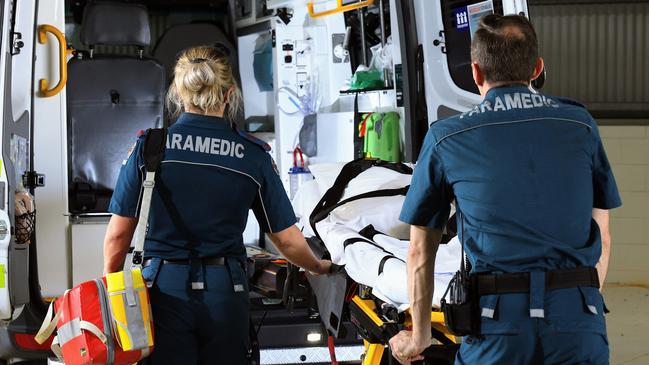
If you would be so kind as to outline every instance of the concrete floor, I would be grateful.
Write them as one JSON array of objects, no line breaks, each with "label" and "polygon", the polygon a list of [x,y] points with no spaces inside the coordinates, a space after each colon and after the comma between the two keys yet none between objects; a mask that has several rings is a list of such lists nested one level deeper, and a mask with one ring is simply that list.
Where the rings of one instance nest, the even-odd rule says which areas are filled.
[{"label": "concrete floor", "polygon": [[611,312],[607,316],[607,325],[612,365],[649,365],[649,287],[612,285],[607,285],[604,290],[604,296],[607,306]]}]

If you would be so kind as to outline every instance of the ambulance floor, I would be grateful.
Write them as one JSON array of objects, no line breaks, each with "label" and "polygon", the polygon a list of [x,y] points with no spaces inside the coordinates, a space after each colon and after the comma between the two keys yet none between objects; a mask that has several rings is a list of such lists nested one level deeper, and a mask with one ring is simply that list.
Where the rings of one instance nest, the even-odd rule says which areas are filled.
[{"label": "ambulance floor", "polygon": [[611,365],[644,365],[649,364],[649,286],[626,286],[613,284],[607,285],[604,290],[604,295],[607,306],[611,312],[607,316],[607,325],[609,342],[611,354]]}]

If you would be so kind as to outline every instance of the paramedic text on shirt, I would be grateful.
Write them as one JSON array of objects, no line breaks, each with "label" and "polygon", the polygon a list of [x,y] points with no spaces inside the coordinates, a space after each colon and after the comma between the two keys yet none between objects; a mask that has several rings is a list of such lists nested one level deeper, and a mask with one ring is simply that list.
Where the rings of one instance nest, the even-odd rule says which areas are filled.
[{"label": "paramedic text on shirt", "polygon": [[610,246],[607,211],[622,205],[615,181],[600,139],[596,123],[583,106],[576,102],[540,94],[530,87],[530,82],[539,76],[543,68],[543,60],[539,57],[536,33],[527,19],[519,16],[488,15],[482,19],[472,42],[472,68],[474,80],[485,100],[467,113],[434,123],[428,132],[400,218],[411,225],[411,244],[408,256],[408,282],[413,324],[413,332],[403,331],[390,341],[393,352],[401,364],[410,364],[431,343],[430,316],[435,253],[449,213],[451,201],[455,200],[464,231],[463,242],[476,284],[480,329],[475,335],[465,337],[456,358],[456,364],[563,364],[572,363],[607,364],[609,356],[601,288],[606,276]]},{"label": "paramedic text on shirt", "polygon": [[[164,158],[157,173],[144,249],[143,277],[149,282],[155,333],[155,349],[145,364],[247,364],[249,326],[247,278],[244,267],[246,256],[242,235],[246,225],[249,209],[253,210],[263,230],[267,232],[281,253],[295,264],[317,274],[329,273],[331,262],[316,259],[296,225],[295,215],[265,143],[237,130],[223,115],[227,105],[231,114],[236,113],[241,102],[241,94],[233,77],[227,54],[219,47],[197,47],[183,51],[176,64],[173,82],[168,93],[169,106],[183,113],[168,131]],[[113,272],[121,269],[137,223],[138,204],[142,182],[142,137],[121,169],[109,210],[113,215],[109,224],[104,244],[105,272]]]}]

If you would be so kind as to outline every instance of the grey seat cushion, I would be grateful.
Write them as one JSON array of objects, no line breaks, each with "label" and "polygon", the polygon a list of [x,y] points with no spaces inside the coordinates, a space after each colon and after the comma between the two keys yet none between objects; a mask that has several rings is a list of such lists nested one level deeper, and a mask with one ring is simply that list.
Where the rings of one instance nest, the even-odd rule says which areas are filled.
[{"label": "grey seat cushion", "polygon": [[138,131],[162,125],[164,108],[165,78],[163,66],[154,60],[122,57],[101,57],[81,60],[73,59],[68,64],[67,106],[68,124],[70,212],[75,213],[105,213],[123,161],[127,158],[128,152],[135,141]]},{"label": "grey seat cushion", "polygon": [[151,41],[150,27],[147,8],[143,5],[110,1],[92,1],[87,4],[84,13],[83,25],[81,29],[80,40],[85,45],[130,45],[144,47],[149,45]]}]

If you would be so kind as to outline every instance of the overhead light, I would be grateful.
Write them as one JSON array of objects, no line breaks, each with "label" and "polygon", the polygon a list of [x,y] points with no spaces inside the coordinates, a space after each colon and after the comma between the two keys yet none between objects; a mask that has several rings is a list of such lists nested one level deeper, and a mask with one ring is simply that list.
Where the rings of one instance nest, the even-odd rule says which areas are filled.
[{"label": "overhead light", "polygon": [[308,333],[307,336],[307,341],[311,343],[316,343],[321,341],[322,339],[322,334],[318,332],[314,332],[312,333]]}]

